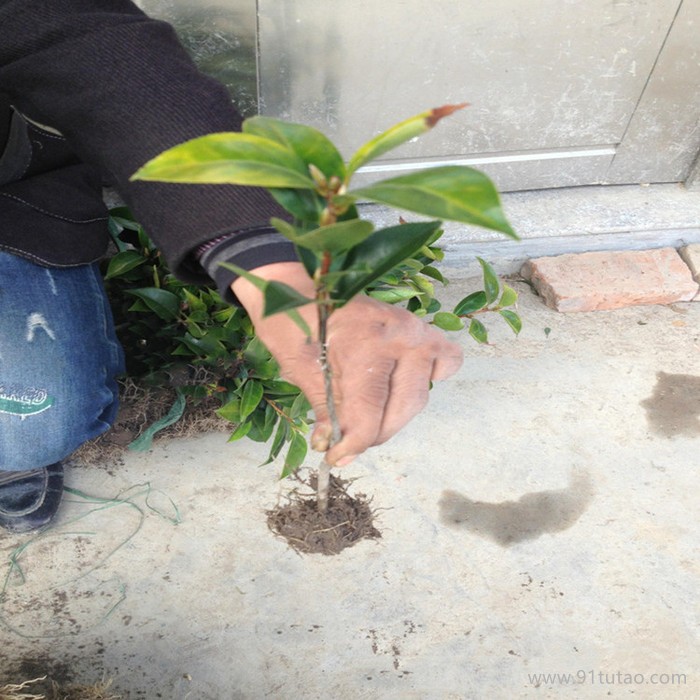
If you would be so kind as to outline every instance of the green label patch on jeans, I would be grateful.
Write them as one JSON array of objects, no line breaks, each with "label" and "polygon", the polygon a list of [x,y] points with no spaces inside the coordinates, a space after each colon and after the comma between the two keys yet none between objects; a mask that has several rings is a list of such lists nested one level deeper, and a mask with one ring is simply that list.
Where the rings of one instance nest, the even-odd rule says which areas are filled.
[{"label": "green label patch on jeans", "polygon": [[45,390],[30,387],[26,388],[13,387],[0,385],[0,413],[23,416],[27,416],[43,412],[52,406],[54,402],[53,397],[49,396]]}]

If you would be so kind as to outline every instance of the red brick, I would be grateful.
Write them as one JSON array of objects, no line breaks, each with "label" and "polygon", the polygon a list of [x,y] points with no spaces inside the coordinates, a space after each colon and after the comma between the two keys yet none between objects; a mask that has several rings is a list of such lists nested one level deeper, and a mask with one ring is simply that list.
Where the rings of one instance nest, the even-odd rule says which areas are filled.
[{"label": "red brick", "polygon": [[537,258],[526,262],[522,270],[523,276],[531,281],[548,306],[562,312],[585,311],[611,309],[634,305],[661,304],[692,300],[698,291],[698,284],[694,281],[690,270],[673,247],[640,251],[605,251]]}]

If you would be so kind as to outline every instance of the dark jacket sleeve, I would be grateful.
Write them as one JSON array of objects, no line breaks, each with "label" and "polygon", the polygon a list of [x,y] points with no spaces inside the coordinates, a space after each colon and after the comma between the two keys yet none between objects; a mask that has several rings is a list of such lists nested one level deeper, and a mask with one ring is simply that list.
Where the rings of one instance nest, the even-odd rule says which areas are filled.
[{"label": "dark jacket sleeve", "polygon": [[[205,133],[238,130],[242,121],[223,86],[198,71],[168,24],[149,18],[128,0],[0,0],[0,90],[10,95],[13,104],[28,117],[59,130],[82,160],[99,168],[105,179],[116,188],[163,252],[172,270],[185,280],[201,281],[206,277],[191,252],[205,242],[224,233],[269,228],[269,218],[281,212],[268,194],[259,188],[129,182],[129,178],[142,164],[167,148]],[[276,257],[291,260],[288,250]]]}]

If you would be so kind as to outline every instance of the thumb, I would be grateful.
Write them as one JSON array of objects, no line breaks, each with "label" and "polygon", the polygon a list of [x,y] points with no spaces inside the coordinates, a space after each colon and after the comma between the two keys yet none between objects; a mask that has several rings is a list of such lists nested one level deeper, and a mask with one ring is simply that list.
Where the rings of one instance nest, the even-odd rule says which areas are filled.
[{"label": "thumb", "polygon": [[327,451],[331,445],[332,427],[328,414],[323,378],[315,372],[300,377],[289,375],[288,380],[297,385],[309,402],[315,418],[315,423],[310,442],[312,449],[321,452]]},{"label": "thumb", "polygon": [[332,435],[332,427],[328,418],[324,416],[323,418],[317,419],[317,421],[311,437],[311,447],[316,451],[321,452],[325,452],[329,449]]}]

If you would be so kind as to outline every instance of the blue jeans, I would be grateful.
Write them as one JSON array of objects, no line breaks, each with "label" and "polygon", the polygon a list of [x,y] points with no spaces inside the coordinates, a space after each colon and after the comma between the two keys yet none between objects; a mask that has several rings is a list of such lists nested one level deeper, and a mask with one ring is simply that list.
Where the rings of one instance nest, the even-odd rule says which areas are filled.
[{"label": "blue jeans", "polygon": [[115,334],[111,312],[105,295],[100,274],[95,264],[64,268],[46,268],[0,250],[0,470],[26,470],[50,465],[65,458],[86,441],[106,431],[115,418],[118,405],[118,390],[115,377],[124,371],[123,352]]}]

